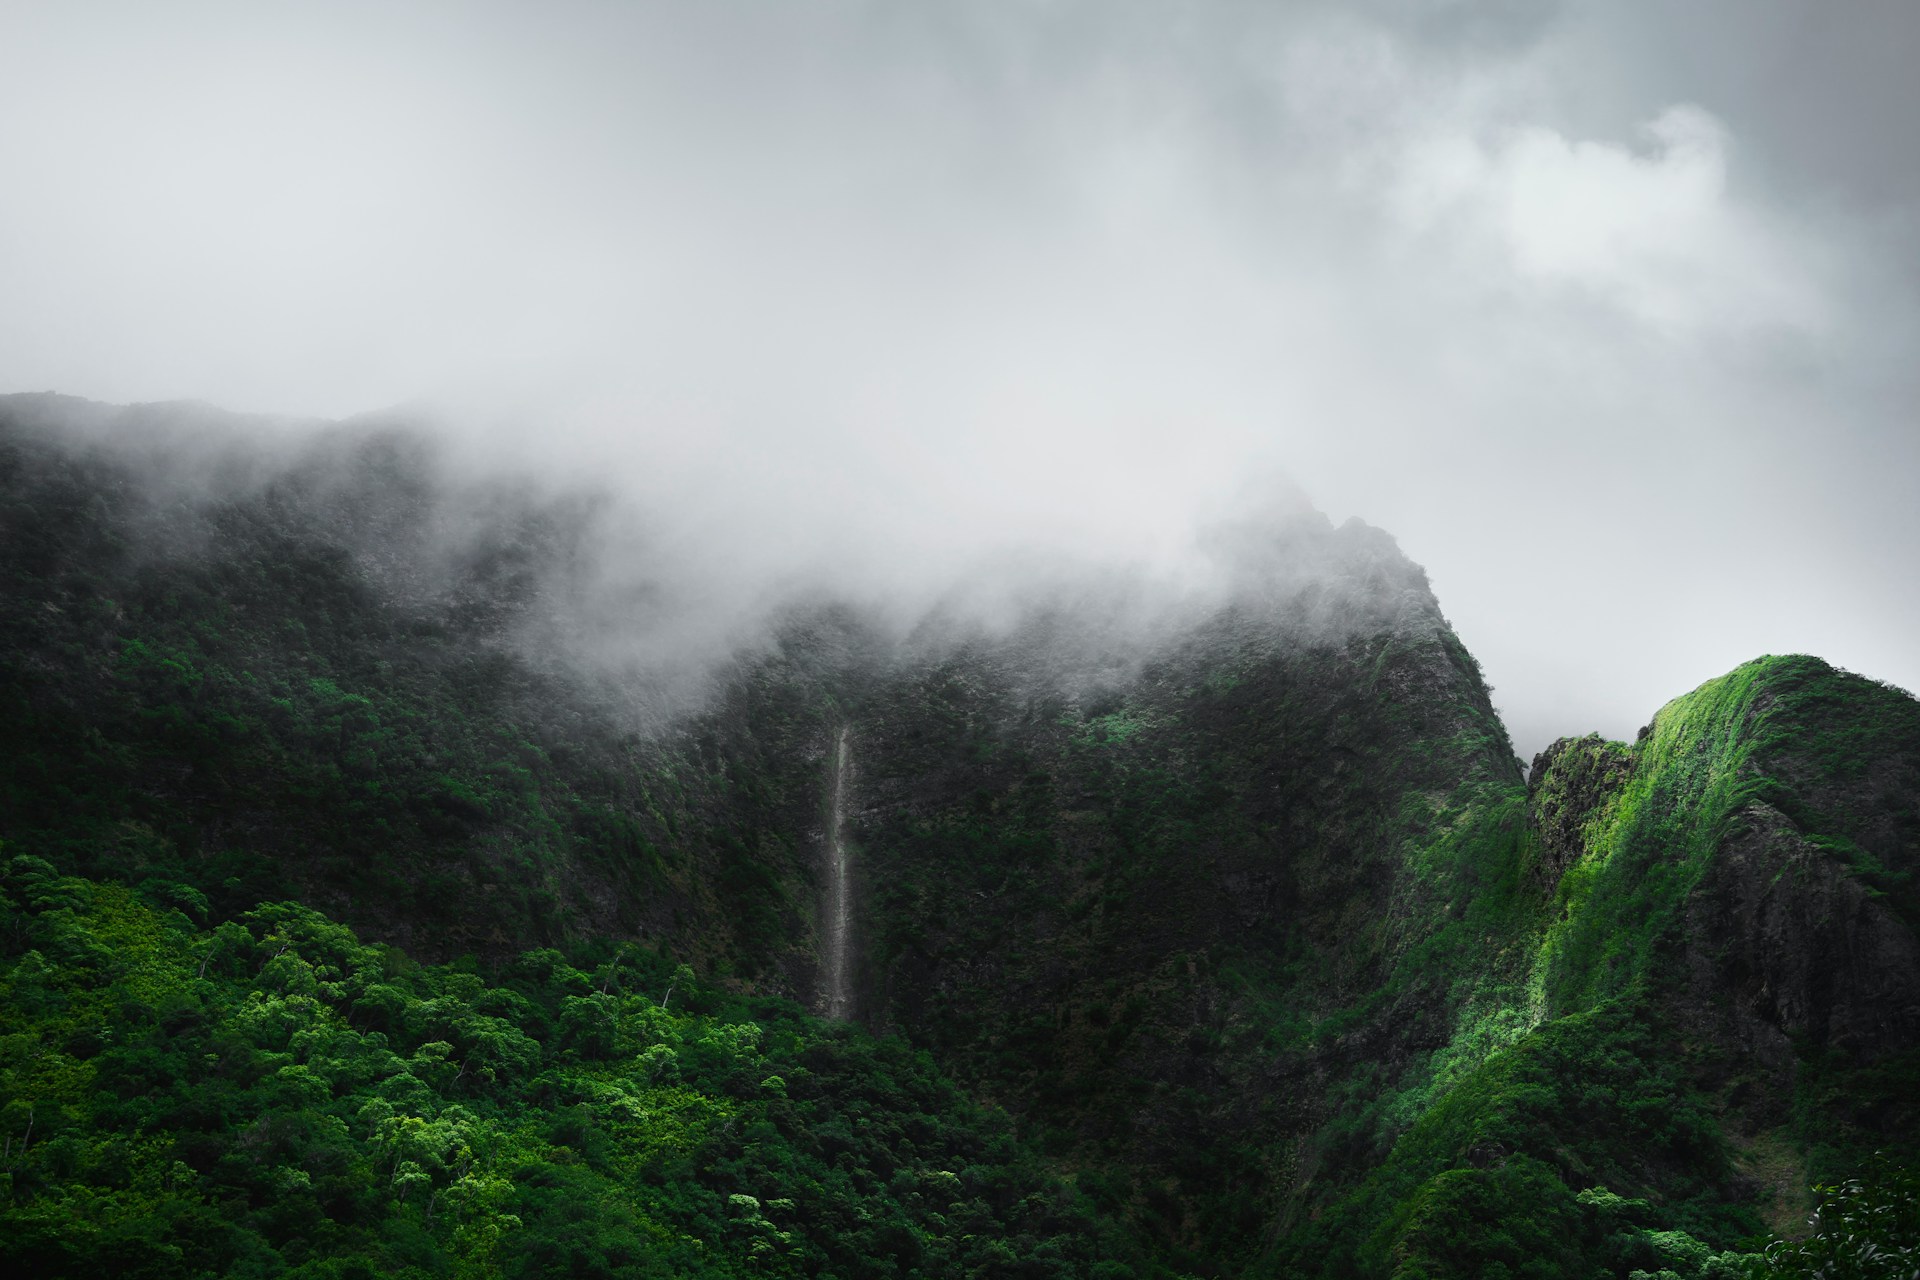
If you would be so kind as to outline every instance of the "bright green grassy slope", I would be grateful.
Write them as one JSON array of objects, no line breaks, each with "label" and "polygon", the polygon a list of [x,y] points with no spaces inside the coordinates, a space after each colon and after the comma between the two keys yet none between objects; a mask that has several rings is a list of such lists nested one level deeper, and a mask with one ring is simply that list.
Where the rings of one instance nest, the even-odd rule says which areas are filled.
[{"label": "bright green grassy slope", "polygon": [[1920,751],[1920,703],[1903,693],[1805,656],[1759,658],[1665,706],[1634,750],[1628,782],[1611,803],[1589,819],[1591,854],[1574,865],[1558,886],[1562,920],[1547,932],[1536,968],[1536,989],[1546,1014],[1587,1007],[1656,977],[1659,943],[1677,927],[1686,902],[1736,825],[1749,818],[1752,805],[1768,805],[1786,815],[1809,841],[1839,860],[1912,926],[1920,917],[1912,864],[1920,819],[1910,785]]},{"label": "bright green grassy slope", "polygon": [[[1748,895],[1781,902],[1801,894],[1825,903],[1824,912],[1785,912],[1800,931],[1782,949],[1815,952],[1841,934],[1856,948],[1869,932],[1912,938],[1914,861],[1920,835],[1914,779],[1920,768],[1920,706],[1910,696],[1802,656],[1759,659],[1667,705],[1633,748],[1592,739],[1560,744],[1531,790],[1536,826],[1578,833],[1570,862],[1560,865],[1536,847],[1536,868],[1558,874],[1550,911],[1490,928],[1531,954],[1525,1000],[1507,1010],[1534,1028],[1469,1071],[1407,1127],[1382,1165],[1272,1253],[1275,1274],[1437,1276],[1560,1276],[1802,1274],[1782,1260],[1773,1272],[1756,1256],[1768,1197],[1746,1160],[1760,1139],[1797,1154],[1796,1175],[1827,1179],[1859,1166],[1875,1147],[1891,1153],[1887,1185],[1912,1186],[1897,1166],[1920,1152],[1920,1077],[1910,1029],[1880,1042],[1834,1034],[1836,1012],[1881,1027],[1913,1012],[1890,1007],[1878,1021],[1860,1012],[1876,998],[1875,974],[1849,992],[1838,961],[1824,975],[1827,1018],[1750,1010],[1727,973],[1740,946],[1725,906],[1735,851],[1759,837],[1800,854]],[[1775,1036],[1784,1054],[1769,1071],[1752,1031]],[[1881,1213],[1913,1215],[1910,1194]],[[1822,875],[1837,889],[1814,894]]]}]

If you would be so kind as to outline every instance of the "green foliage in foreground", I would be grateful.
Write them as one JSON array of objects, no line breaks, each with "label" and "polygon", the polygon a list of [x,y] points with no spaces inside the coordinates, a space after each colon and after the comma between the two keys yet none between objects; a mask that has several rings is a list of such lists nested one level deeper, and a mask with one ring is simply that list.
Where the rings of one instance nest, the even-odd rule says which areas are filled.
[{"label": "green foliage in foreground", "polygon": [[1084,1276],[1152,1274],[1104,1235],[1071,1188],[1040,1170],[999,1114],[968,1101],[920,1053],[808,1017],[787,1003],[726,998],[651,952],[611,954],[584,970],[553,950],[525,954],[492,984],[462,965],[422,968],[300,905],[272,903],[212,928],[192,922],[198,895],[176,885],[126,886],[61,876],[38,858],[7,863],[0,928],[7,954],[0,975],[0,1267],[14,1275],[247,1276]]},{"label": "green foliage in foreground", "polygon": [[1821,1207],[1812,1220],[1813,1231],[1804,1240],[1776,1242],[1766,1250],[1764,1266],[1755,1266],[1746,1274],[1807,1280],[1910,1280],[1920,1273],[1920,1173],[1881,1154],[1867,1162],[1860,1176],[1835,1185],[1814,1188],[1822,1197]]}]

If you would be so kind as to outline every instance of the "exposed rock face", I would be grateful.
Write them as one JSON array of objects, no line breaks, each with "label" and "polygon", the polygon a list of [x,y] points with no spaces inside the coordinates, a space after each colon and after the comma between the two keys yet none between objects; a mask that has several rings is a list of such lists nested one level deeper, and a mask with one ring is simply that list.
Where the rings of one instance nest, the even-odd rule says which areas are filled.
[{"label": "exposed rock face", "polygon": [[1583,738],[1561,738],[1535,757],[1529,772],[1529,801],[1532,823],[1540,841],[1541,871],[1547,888],[1553,887],[1568,867],[1592,851],[1590,828],[1605,822],[1613,801],[1624,787],[1632,769],[1632,754],[1619,744],[1591,735]]},{"label": "exposed rock face", "polygon": [[1874,890],[1771,805],[1755,802],[1739,812],[1688,905],[1684,952],[1690,1007],[1700,1012],[1714,1011],[1736,1045],[1779,1070],[1790,1066],[1795,1042],[1817,1052],[1831,1047],[1868,1061],[1920,1045],[1920,946],[1911,930]]},{"label": "exposed rock face", "polygon": [[[1369,1150],[1367,1137],[1323,1138],[1335,1082],[1364,1077],[1421,1082],[1429,1055],[1449,1040],[1459,994],[1445,967],[1410,960],[1469,900],[1463,851],[1435,849],[1437,831],[1477,830],[1494,808],[1520,799],[1518,772],[1476,666],[1446,626],[1421,574],[1378,531],[1321,526],[1305,532],[1317,573],[1304,585],[1279,568],[1270,576],[1296,595],[1251,593],[1167,639],[1116,679],[1067,692],[1031,678],[1052,665],[1050,629],[982,640],[918,661],[846,695],[858,725],[863,778],[856,834],[868,890],[860,909],[863,1017],[903,1032],[1054,1133],[1073,1159],[1120,1177],[1195,1269],[1224,1266],[1251,1242],[1254,1223],[1302,1214]],[[1379,1001],[1335,1033],[1314,1034],[1313,1023],[1368,1000]],[[1266,551],[1282,567],[1299,561],[1282,542]],[[1519,853],[1510,841],[1486,854],[1490,862]]]}]

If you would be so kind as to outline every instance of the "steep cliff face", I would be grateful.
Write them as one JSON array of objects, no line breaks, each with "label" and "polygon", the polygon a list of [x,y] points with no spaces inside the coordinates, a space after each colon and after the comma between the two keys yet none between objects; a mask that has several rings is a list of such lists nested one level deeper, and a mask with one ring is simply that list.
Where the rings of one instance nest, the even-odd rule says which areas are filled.
[{"label": "steep cliff face", "polygon": [[1637,1267],[1690,1274],[1761,1227],[1773,1162],[1802,1176],[1842,1171],[1876,1143],[1912,1147],[1920,1133],[1920,711],[1911,697],[1803,658],[1762,659],[1667,705],[1635,744],[1563,739],[1522,779],[1480,673],[1415,566],[1379,531],[1298,511],[1217,529],[1209,544],[1220,589],[1142,613],[1120,587],[1081,584],[988,624],[939,615],[904,636],[843,605],[796,607],[720,663],[698,708],[645,728],[617,709],[636,686],[555,659],[557,597],[589,580],[592,505],[506,489],[458,492],[405,432],[334,432],[272,459],[237,444],[184,479],[147,476],[109,410],[32,398],[0,411],[0,839],[69,870],[210,900],[215,921],[290,896],[425,956],[495,966],[537,944],[629,946],[743,997],[782,997],[925,1050],[975,1096],[1004,1106],[1085,1206],[1170,1267],[1196,1275],[1620,1274]]},{"label": "steep cliff face", "polygon": [[270,453],[229,422],[199,419],[183,464],[172,458],[179,408],[112,410],[51,397],[18,397],[0,411],[0,676],[0,834],[86,872],[204,885],[222,912],[295,895],[428,957],[509,954],[529,945],[607,934],[671,940],[710,970],[754,972],[805,967],[818,780],[804,767],[815,702],[803,675],[770,663],[720,691],[701,720],[644,738],[621,710],[636,691],[538,656],[555,601],[579,570],[592,508],[503,485],[458,491],[417,437],[374,427],[304,436]]},{"label": "steep cliff face", "polygon": [[[1463,993],[1413,959],[1467,907],[1474,877],[1515,877],[1518,773],[1476,667],[1446,627],[1420,575],[1369,529],[1321,529],[1305,556],[1278,538],[1267,553],[1283,564],[1318,561],[1310,600],[1254,597],[1200,620],[1146,657],[1133,677],[1069,695],[1030,678],[1045,662],[1042,628],[909,664],[860,703],[863,776],[855,835],[862,851],[865,1007],[877,1025],[898,1027],[1033,1118],[1116,1210],[1135,1206],[1194,1266],[1215,1266],[1257,1246],[1260,1230],[1307,1197],[1327,1166],[1364,1158],[1371,1137],[1323,1133],[1339,1109],[1329,1097],[1373,1079],[1407,1090],[1428,1082],[1427,1055],[1450,1039]],[[1289,628],[1310,607],[1341,623]]]},{"label": "steep cliff face", "polygon": [[[934,1049],[978,1089],[1021,1110],[1099,1197],[1208,1269],[1255,1247],[1263,1229],[1377,1147],[1376,1094],[1415,1095],[1434,1082],[1429,1060],[1482,985],[1455,956],[1481,889],[1518,884],[1518,773],[1474,662],[1447,627],[1422,574],[1378,531],[1305,513],[1217,530],[1213,549],[1227,587],[1210,607],[1119,629],[1095,624],[1122,609],[1098,595],[1031,611],[998,632],[936,623],[898,641],[844,608],[790,613],[768,644],[738,656],[699,713],[643,738],[608,713],[605,690],[528,660],[518,642],[582,538],[574,510],[495,493],[477,535],[449,541],[447,484],[404,434],[335,435],[273,464],[249,461],[244,485],[154,489],[122,445],[87,445],[18,413],[4,444],[9,613],[7,837],[91,872],[210,886],[220,911],[298,895],[384,938],[442,957],[613,933],[668,948],[728,982],[814,1001],[832,985],[821,961],[847,941],[845,1008]],[[842,728],[856,757],[840,800],[852,925],[832,927],[835,746]]]},{"label": "steep cliff face", "polygon": [[[1920,705],[1908,695],[1803,656],[1757,660],[1663,708],[1643,740],[1630,749],[1593,742],[1557,744],[1533,793],[1547,831],[1579,824],[1585,838],[1559,881],[1565,917],[1547,933],[1543,974],[1552,1007],[1571,1008],[1637,989],[1664,1006],[1699,1040],[1709,1080],[1725,1095],[1738,1129],[1758,1133],[1789,1122],[1805,1106],[1812,1077],[1903,1068],[1920,1044],[1920,962],[1914,877],[1920,870]],[[1866,1141],[1842,1106],[1823,1142]],[[1912,1108],[1900,1107],[1898,1125],[1912,1126]],[[1589,781],[1602,771],[1610,783],[1596,789]]]},{"label": "steep cliff face", "polygon": [[1491,1271],[1598,1277],[1638,1270],[1698,1277],[1743,1264],[1711,1261],[1766,1222],[1791,1230],[1804,1216],[1806,1182],[1852,1169],[1873,1148],[1911,1154],[1920,1142],[1920,1044],[1913,1018],[1919,982],[1910,884],[1920,858],[1914,763],[1920,754],[1920,704],[1907,695],[1804,657],[1760,659],[1667,705],[1632,746],[1591,738],[1561,740],[1535,760],[1528,791],[1528,881],[1550,893],[1544,911],[1506,913],[1503,945],[1523,955],[1522,1032],[1499,1053],[1480,1058],[1413,1114],[1382,1159],[1279,1251],[1279,1274],[1483,1275]]},{"label": "steep cliff face", "polygon": [[1716,852],[1715,863],[1689,900],[1683,940],[1690,1004],[1722,1026],[1721,1037],[1745,1057],[1788,1068],[1796,1043],[1815,1053],[1829,1048],[1869,1059],[1912,1046],[1920,1029],[1920,956],[1913,934],[1869,884],[1772,806],[1756,803],[1741,810]]}]

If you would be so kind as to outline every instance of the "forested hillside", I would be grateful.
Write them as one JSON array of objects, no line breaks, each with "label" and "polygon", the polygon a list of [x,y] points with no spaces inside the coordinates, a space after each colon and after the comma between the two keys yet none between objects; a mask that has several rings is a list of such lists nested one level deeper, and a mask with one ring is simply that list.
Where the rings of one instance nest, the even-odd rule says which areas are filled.
[{"label": "forested hillside", "polygon": [[[1920,1230],[1910,1168],[1920,1140],[1920,703],[1810,658],[1763,658],[1666,706],[1633,745],[1568,738],[1521,772],[1478,669],[1416,567],[1380,531],[1292,510],[1215,538],[1225,591],[1133,622],[1099,587],[1035,600],[1007,622],[937,614],[908,632],[837,602],[790,602],[709,665],[700,697],[650,703],[644,642],[622,667],[568,641],[598,548],[599,500],[454,475],[425,437],[393,423],[286,429],[269,449],[254,425],[183,406],[114,410],[49,396],[0,400],[0,820],[8,900],[0,1007],[8,1197],[0,1249],[36,1274],[885,1275],[1572,1276],[1802,1274],[1848,1229],[1891,1250]],[[851,871],[849,1021],[824,1020],[828,852],[838,838]],[[1810,1245],[1759,1257],[1773,1233],[1799,1233],[1821,1185],[1867,1170]]]}]

